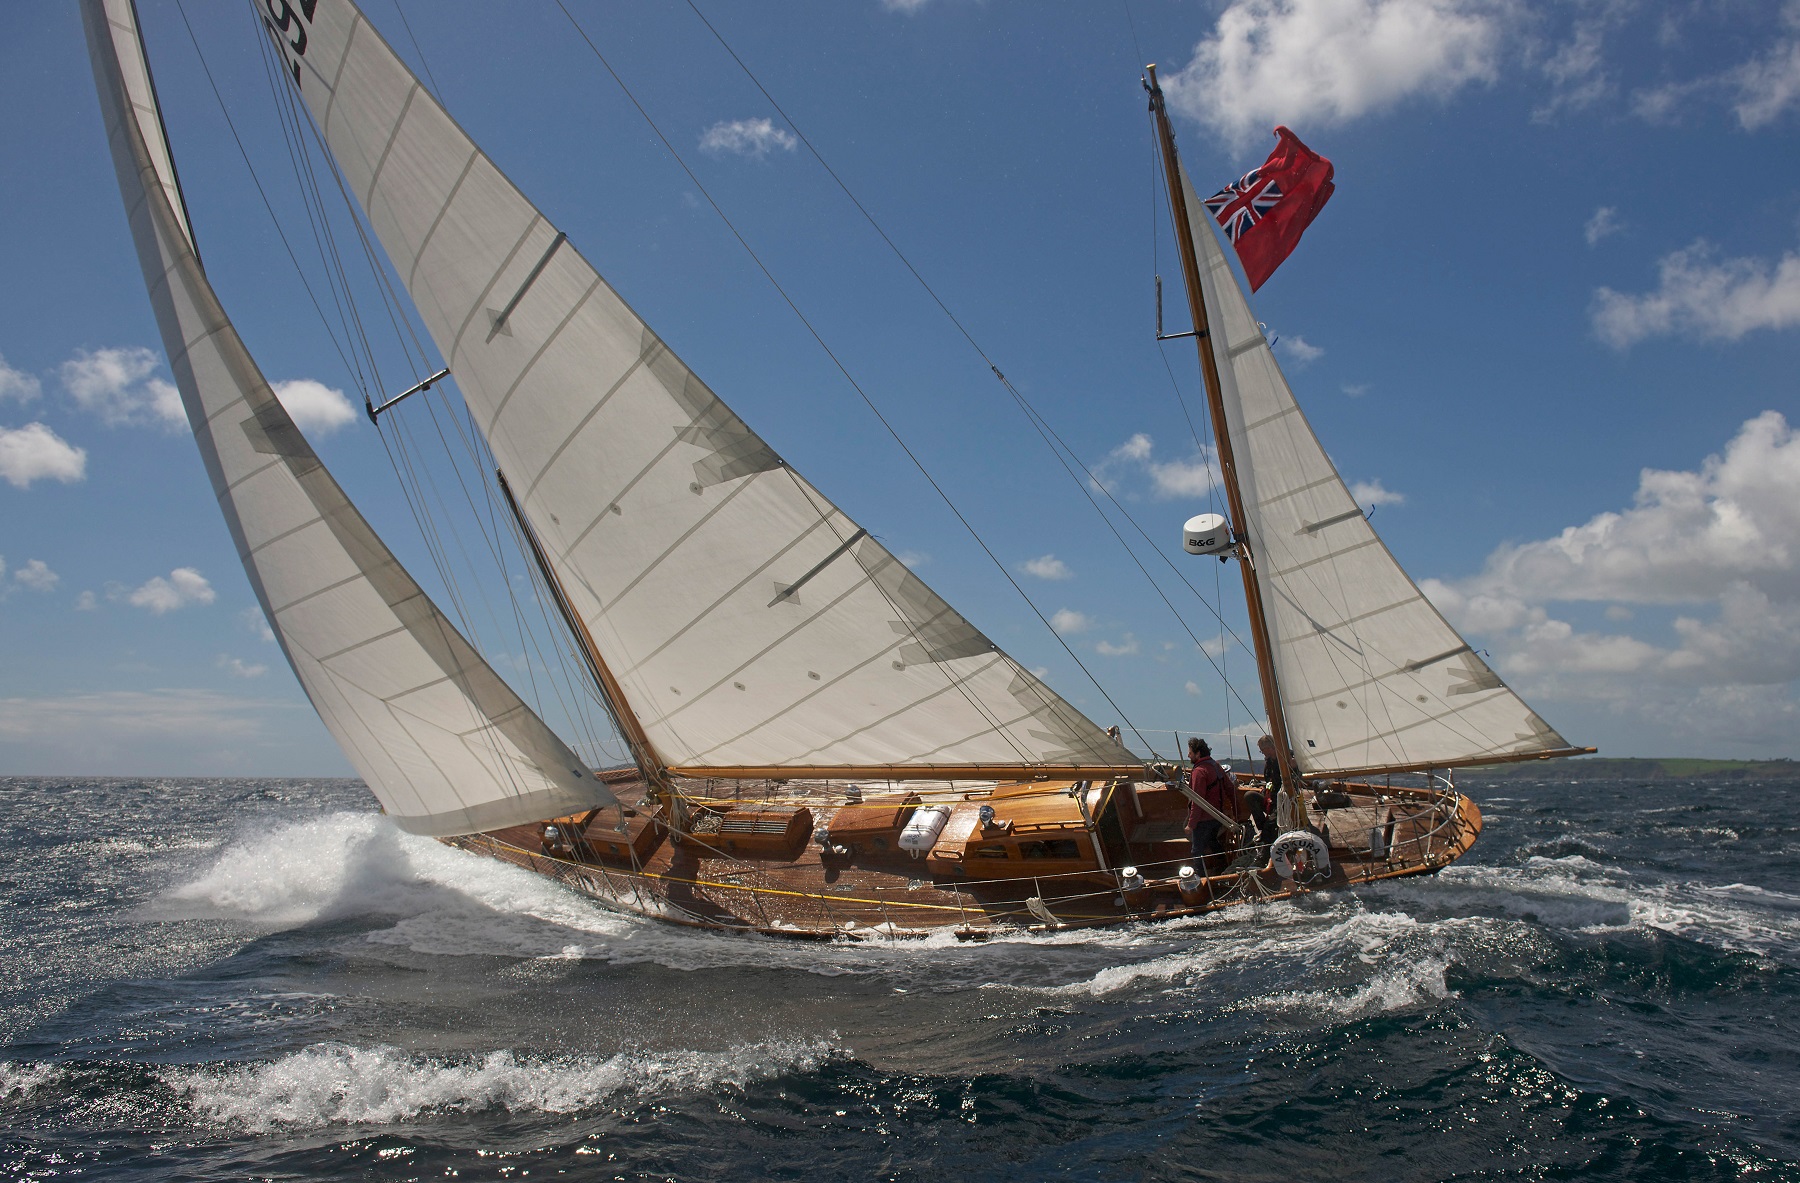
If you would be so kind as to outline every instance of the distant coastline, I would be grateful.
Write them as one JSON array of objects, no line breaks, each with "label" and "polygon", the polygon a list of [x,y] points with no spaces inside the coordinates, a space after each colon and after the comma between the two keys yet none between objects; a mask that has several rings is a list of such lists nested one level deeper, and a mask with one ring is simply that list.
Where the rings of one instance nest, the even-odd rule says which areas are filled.
[{"label": "distant coastline", "polygon": [[1594,756],[1470,768],[1458,774],[1485,780],[1527,779],[1538,780],[1564,772],[1588,780],[1673,780],[1800,781],[1800,761],[1785,758],[1773,760],[1725,760],[1682,758],[1611,758]]}]

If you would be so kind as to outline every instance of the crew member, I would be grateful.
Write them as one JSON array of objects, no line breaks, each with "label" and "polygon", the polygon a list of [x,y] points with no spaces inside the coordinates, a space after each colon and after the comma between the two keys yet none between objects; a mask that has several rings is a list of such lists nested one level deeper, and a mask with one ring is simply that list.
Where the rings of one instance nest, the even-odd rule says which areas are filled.
[{"label": "crew member", "polygon": [[1264,757],[1263,777],[1265,788],[1261,790],[1247,790],[1242,796],[1257,830],[1259,843],[1264,846],[1271,845],[1278,835],[1278,826],[1274,815],[1276,795],[1282,787],[1281,762],[1276,758],[1274,742],[1271,736],[1265,735],[1258,740],[1258,746]]},{"label": "crew member", "polygon": [[[1231,818],[1235,813],[1235,781],[1212,757],[1210,747],[1204,739],[1196,736],[1189,740],[1189,754],[1192,765],[1189,787],[1195,795],[1210,804],[1224,817]],[[1214,873],[1207,861],[1210,857],[1219,871],[1224,869],[1220,839],[1223,823],[1210,811],[1196,803],[1190,805],[1187,823],[1192,857],[1203,875]]]}]

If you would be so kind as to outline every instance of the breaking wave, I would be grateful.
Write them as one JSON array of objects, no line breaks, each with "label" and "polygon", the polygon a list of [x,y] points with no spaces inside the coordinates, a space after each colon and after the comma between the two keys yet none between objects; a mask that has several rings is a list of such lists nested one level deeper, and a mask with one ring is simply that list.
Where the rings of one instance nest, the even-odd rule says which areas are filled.
[{"label": "breaking wave", "polygon": [[736,1087],[790,1073],[809,1071],[844,1052],[821,1040],[740,1045],[724,1051],[622,1052],[609,1057],[567,1056],[526,1057],[501,1049],[476,1058],[456,1059],[419,1055],[389,1046],[359,1047],[336,1043],[314,1045],[267,1063],[227,1068],[166,1070],[160,1076],[203,1119],[256,1131],[344,1124],[377,1125],[404,1122],[426,1116],[496,1109],[547,1114],[570,1114],[592,1110],[602,1104]]}]

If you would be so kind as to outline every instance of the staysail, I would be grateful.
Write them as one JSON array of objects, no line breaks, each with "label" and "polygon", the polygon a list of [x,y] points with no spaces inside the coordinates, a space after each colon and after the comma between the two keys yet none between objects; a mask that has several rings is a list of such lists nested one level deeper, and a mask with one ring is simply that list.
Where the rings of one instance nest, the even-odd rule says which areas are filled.
[{"label": "staysail", "polygon": [[491,669],[411,579],[326,471],[249,356],[201,269],[169,155],[131,0],[84,0],[84,23],[116,170],[165,348],[209,476],[249,578],[288,661],[326,726],[394,822],[414,833],[446,836],[527,822],[613,802],[612,794]]},{"label": "staysail", "polygon": [[1211,219],[1183,167],[1179,171],[1245,516],[1237,526],[1253,556],[1289,738],[1302,773],[1319,774],[1439,767],[1570,752],[1569,744],[1512,691],[1432,605],[1376,535],[1302,414],[1219,244]]},{"label": "staysail", "polygon": [[980,767],[1094,773],[1142,764],[1006,654],[792,468],[696,377],[476,146],[348,0],[286,5],[269,26],[319,130],[443,355],[564,588],[660,761],[680,772],[755,775],[855,769],[900,776]]}]

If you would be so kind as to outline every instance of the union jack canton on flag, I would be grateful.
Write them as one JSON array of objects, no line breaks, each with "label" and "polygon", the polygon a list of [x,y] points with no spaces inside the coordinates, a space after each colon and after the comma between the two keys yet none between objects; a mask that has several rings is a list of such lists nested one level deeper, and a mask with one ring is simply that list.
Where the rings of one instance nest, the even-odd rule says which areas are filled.
[{"label": "union jack canton on flag", "polygon": [[1254,292],[1293,250],[1304,231],[1334,191],[1332,163],[1306,147],[1288,128],[1275,128],[1279,143],[1264,163],[1203,202],[1237,252],[1251,288]]}]

